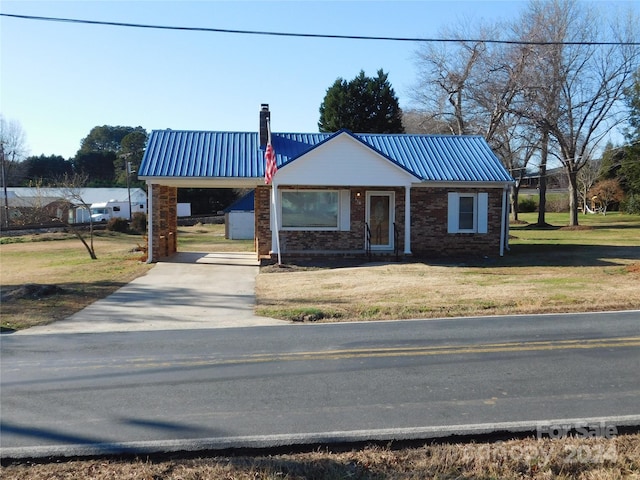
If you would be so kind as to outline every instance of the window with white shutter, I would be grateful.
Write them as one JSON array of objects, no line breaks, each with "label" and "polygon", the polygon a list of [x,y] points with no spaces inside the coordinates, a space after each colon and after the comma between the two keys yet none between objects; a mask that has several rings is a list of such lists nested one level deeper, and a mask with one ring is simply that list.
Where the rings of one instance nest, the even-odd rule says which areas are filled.
[{"label": "window with white shutter", "polygon": [[474,194],[466,193],[448,192],[448,233],[477,233],[486,234],[488,231],[488,193],[484,192]]}]

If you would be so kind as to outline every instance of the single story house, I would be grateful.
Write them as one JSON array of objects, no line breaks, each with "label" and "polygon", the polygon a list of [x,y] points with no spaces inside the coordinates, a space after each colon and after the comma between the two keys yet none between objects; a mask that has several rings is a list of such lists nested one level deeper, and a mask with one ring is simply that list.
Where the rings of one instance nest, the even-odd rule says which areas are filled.
[{"label": "single story house", "polygon": [[[177,244],[176,188],[255,188],[255,248],[260,260],[297,257],[391,255],[437,258],[467,255],[503,255],[508,246],[508,194],[513,180],[481,136],[466,136],[390,134],[359,134],[344,130],[333,133],[272,133],[268,131],[269,109],[263,104],[258,132],[222,132],[152,130],[138,176],[147,182],[149,199],[149,262],[175,253]],[[277,171],[270,185],[265,183],[265,149],[269,136],[276,156]]]}]

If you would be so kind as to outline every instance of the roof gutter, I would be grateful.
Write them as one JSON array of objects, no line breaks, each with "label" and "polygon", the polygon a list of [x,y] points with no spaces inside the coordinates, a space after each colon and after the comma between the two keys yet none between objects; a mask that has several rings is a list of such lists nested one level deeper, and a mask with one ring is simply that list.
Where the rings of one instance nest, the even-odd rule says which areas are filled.
[{"label": "roof gutter", "polygon": [[418,183],[413,183],[411,187],[424,187],[457,188],[509,188],[516,183],[512,181],[440,181],[425,180]]}]

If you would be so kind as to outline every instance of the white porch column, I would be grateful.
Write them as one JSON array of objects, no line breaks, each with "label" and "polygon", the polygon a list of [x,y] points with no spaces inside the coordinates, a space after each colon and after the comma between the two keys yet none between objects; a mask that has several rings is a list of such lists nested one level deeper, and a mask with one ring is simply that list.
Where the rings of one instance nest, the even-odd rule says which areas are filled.
[{"label": "white porch column", "polygon": [[405,216],[404,220],[405,224],[404,241],[404,255],[411,255],[411,204],[410,197],[411,185],[409,184],[405,186]]},{"label": "white porch column", "polygon": [[279,226],[278,217],[279,207],[277,185],[274,181],[272,184],[271,208],[270,215],[270,219],[272,238],[271,253],[277,253],[278,257],[278,264],[281,264],[281,257],[279,237]]}]

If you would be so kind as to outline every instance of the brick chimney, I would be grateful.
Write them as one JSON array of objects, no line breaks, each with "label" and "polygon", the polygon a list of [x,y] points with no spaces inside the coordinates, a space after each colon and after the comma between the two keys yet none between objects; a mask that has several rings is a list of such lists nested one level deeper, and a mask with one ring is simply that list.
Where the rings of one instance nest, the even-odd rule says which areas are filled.
[{"label": "brick chimney", "polygon": [[266,147],[268,140],[268,128],[268,122],[270,122],[270,113],[268,104],[261,104],[261,107],[259,121],[259,127],[260,147],[262,148]]}]

